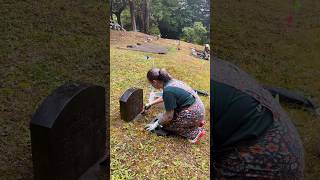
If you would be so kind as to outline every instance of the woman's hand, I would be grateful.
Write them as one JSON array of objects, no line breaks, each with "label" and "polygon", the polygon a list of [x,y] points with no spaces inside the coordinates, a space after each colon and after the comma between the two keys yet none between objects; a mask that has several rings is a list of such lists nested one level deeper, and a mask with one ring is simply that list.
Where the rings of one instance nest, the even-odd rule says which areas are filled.
[{"label": "woman's hand", "polygon": [[158,98],[152,102],[145,104],[145,105],[142,110],[141,113],[141,114],[145,114],[147,110],[151,108],[151,106],[155,105],[156,104],[162,103],[163,102],[163,98],[161,97]]},{"label": "woman's hand", "polygon": [[145,114],[148,109],[150,109],[151,105],[152,104],[147,103],[143,108],[141,114]]},{"label": "woman's hand", "polygon": [[150,132],[151,131],[155,129],[159,126],[159,121],[157,118],[157,120],[151,123],[146,125],[145,128],[146,130]]},{"label": "woman's hand", "polygon": [[147,110],[153,105],[148,103],[144,106],[144,110]]},{"label": "woman's hand", "polygon": [[160,120],[161,122],[164,117],[164,113],[161,113],[157,115],[151,122],[152,123],[147,124],[145,127],[146,130],[150,132],[150,131],[155,130],[158,126],[162,127],[160,124]]}]

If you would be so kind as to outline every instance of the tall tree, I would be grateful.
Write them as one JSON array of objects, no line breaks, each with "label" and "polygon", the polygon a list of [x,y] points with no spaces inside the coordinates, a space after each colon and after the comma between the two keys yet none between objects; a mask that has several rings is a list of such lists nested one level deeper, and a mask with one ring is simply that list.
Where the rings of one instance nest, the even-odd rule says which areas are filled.
[{"label": "tall tree", "polygon": [[192,27],[195,22],[202,22],[205,27],[209,28],[210,19],[209,15],[210,15],[210,0],[152,0],[151,7],[151,25],[157,24],[161,34],[165,37],[177,39],[182,35],[182,29],[185,27]]},{"label": "tall tree", "polygon": [[[162,36],[168,38],[177,39],[182,38],[183,33],[182,30],[185,27],[193,27],[194,22],[202,22],[203,26],[209,31],[210,17],[210,0],[127,0],[129,5],[126,10],[126,13],[122,13],[120,17],[126,19],[121,23],[126,23],[126,26],[132,28],[133,32],[135,30],[134,28],[136,25],[136,30],[149,34],[150,33],[154,34],[160,32]],[[209,36],[209,32],[207,36]]]},{"label": "tall tree", "polygon": [[136,17],[135,2],[134,0],[129,0],[130,13],[131,17],[131,21],[132,29],[133,31],[137,31],[136,24],[136,19],[135,21]]},{"label": "tall tree", "polygon": [[143,12],[144,18],[144,31],[145,33],[149,33],[150,19],[150,0],[144,0],[144,12],[143,10],[144,14]]},{"label": "tall tree", "polygon": [[145,33],[149,33],[150,19],[150,0],[135,0],[135,3],[137,6],[135,13],[136,11],[136,22],[138,27],[140,31]]},{"label": "tall tree", "polygon": [[111,0],[111,6],[112,14],[115,14],[116,15],[118,24],[122,26],[121,19],[121,15],[122,11],[126,8],[127,4],[127,0]]},{"label": "tall tree", "polygon": [[145,25],[144,16],[145,18],[144,13],[144,1],[146,0],[135,0],[137,6],[136,11],[136,17],[138,29],[142,32],[145,32]]}]

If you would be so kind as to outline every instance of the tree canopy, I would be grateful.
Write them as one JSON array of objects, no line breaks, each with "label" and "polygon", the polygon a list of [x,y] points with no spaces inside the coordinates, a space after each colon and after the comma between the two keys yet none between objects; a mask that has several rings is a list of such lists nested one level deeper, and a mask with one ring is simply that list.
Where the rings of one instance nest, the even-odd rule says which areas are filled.
[{"label": "tree canopy", "polygon": [[[166,38],[177,39],[188,39],[188,41],[196,43],[208,43],[210,28],[210,0],[130,0],[134,2],[135,8],[134,7],[135,12],[132,13],[128,1],[124,0],[111,0],[116,4],[121,4],[121,2],[126,1],[127,5],[122,14],[121,15],[121,19],[123,19],[123,25],[126,29],[131,30],[133,29],[132,24],[132,14],[135,16],[135,23],[138,31],[150,34],[158,34],[160,33],[162,37]],[[199,34],[195,33],[190,30],[194,29],[195,32],[200,30],[202,32]],[[191,36],[189,35],[194,34]]]}]

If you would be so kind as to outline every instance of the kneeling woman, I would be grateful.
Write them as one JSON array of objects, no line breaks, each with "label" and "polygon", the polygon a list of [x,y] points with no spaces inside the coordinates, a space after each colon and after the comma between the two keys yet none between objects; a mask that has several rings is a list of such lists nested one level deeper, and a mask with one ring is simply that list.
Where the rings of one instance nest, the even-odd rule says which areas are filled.
[{"label": "kneeling woman", "polygon": [[287,114],[281,106],[271,95],[271,94],[246,73],[232,64],[216,58],[212,62],[213,75],[211,73],[211,92],[213,99],[211,102],[212,118],[211,131],[213,135],[210,144],[212,147],[215,173],[216,179],[278,179],[299,180],[303,178],[304,162],[304,156],[302,143],[299,134]]},{"label": "kneeling woman", "polygon": [[205,113],[205,109],[203,104],[201,100],[192,88],[187,85],[181,81],[172,78],[165,69],[152,68],[154,69],[149,70],[147,74],[147,78],[149,82],[154,88],[159,89],[163,89],[163,96],[150,103],[146,105],[145,110],[154,105],[159,103],[164,102],[165,109],[165,113],[158,120],[153,123],[147,125],[146,128],[148,131],[152,131],[159,126],[163,129],[186,138],[193,143],[197,142],[205,133],[203,126],[204,122]]}]

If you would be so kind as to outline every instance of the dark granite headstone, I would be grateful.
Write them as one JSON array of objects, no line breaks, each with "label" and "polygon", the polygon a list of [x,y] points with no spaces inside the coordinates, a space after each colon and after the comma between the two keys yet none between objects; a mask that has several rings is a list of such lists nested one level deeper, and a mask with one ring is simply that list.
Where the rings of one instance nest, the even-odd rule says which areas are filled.
[{"label": "dark granite headstone", "polygon": [[106,137],[105,92],[104,87],[77,83],[67,83],[57,89],[43,101],[42,105],[38,108],[32,119],[30,124],[34,175],[34,180],[75,180],[77,179],[106,155]]},{"label": "dark granite headstone", "polygon": [[126,121],[130,121],[134,119],[137,115],[141,113],[143,106],[143,90],[138,88],[131,88],[127,90],[126,90],[122,96],[120,98],[120,111],[121,119],[122,119]]}]

